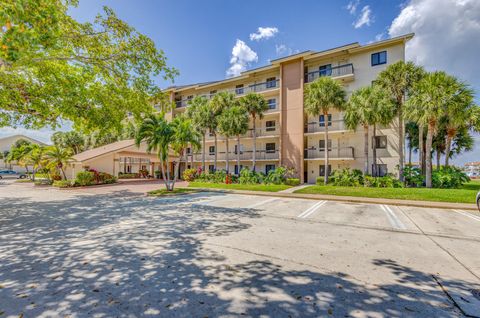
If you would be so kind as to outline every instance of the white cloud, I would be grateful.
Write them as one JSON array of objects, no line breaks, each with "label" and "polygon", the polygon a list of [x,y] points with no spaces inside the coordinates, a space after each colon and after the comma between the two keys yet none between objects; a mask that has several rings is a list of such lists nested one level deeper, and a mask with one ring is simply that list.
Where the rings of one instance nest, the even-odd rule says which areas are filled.
[{"label": "white cloud", "polygon": [[346,8],[352,16],[353,15],[357,12],[356,11],[358,6],[360,2],[360,0],[352,0],[354,1],[350,1]]},{"label": "white cloud", "polygon": [[268,39],[274,37],[278,32],[278,28],[274,27],[259,27],[256,33],[251,33],[250,36],[250,40],[253,41],[259,41],[263,39]]},{"label": "white cloud", "polygon": [[286,56],[298,53],[299,51],[300,50],[295,50],[285,44],[276,44],[275,46],[276,54],[279,56]]},{"label": "white cloud", "polygon": [[363,7],[358,18],[357,19],[353,24],[354,28],[358,29],[365,25],[370,26],[373,21],[373,18],[371,14],[371,10],[369,6],[367,5]]},{"label": "white cloud", "polygon": [[247,44],[241,40],[237,39],[235,45],[232,50],[232,56],[230,60],[231,67],[228,69],[226,73],[228,77],[238,76],[241,72],[246,70],[246,68],[250,63],[258,61],[258,57],[257,53],[250,48]]},{"label": "white cloud", "polygon": [[[472,85],[477,94],[477,103],[480,97],[478,93],[480,89],[480,63],[477,62],[480,50],[480,1],[476,0],[410,0],[402,9],[400,13],[394,20],[389,29],[389,35],[393,37],[412,32],[416,33],[414,38],[407,43],[406,52],[406,58],[424,67],[428,70],[443,70],[454,75]],[[475,151],[471,152],[478,154],[480,147],[480,142],[477,138]],[[463,161],[460,157],[457,161]]]}]

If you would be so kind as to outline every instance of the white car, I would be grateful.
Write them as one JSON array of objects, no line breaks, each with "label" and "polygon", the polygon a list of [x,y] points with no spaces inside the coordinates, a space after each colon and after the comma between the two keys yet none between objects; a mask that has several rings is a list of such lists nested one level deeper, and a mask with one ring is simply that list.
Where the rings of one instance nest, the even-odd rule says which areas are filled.
[{"label": "white car", "polygon": [[24,174],[11,170],[0,170],[0,179],[23,179],[27,177],[26,174]]},{"label": "white car", "polygon": [[477,194],[476,201],[477,206],[480,212],[480,190]]}]

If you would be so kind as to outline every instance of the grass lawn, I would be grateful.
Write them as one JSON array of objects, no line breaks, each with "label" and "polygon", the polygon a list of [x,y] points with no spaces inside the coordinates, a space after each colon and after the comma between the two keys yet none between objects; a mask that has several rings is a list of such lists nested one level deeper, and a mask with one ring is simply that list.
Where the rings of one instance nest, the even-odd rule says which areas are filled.
[{"label": "grass lawn", "polygon": [[172,191],[168,191],[165,189],[161,189],[148,192],[148,195],[151,196],[170,196],[182,194],[186,194],[198,192],[198,190],[197,189],[181,188],[174,188],[174,190]]},{"label": "grass lawn", "polygon": [[234,184],[212,183],[194,182],[190,182],[188,187],[199,188],[212,188],[216,189],[237,190],[262,191],[271,192],[276,192],[290,188],[291,186],[286,185],[264,184]]},{"label": "grass lawn", "polygon": [[416,188],[376,188],[354,187],[344,187],[317,185],[308,187],[295,191],[295,193],[314,194],[320,194],[344,196],[350,196],[376,198],[399,199],[411,200],[449,202],[458,203],[475,203],[476,194],[480,189],[480,181],[476,180],[468,183],[459,189],[438,189]]}]

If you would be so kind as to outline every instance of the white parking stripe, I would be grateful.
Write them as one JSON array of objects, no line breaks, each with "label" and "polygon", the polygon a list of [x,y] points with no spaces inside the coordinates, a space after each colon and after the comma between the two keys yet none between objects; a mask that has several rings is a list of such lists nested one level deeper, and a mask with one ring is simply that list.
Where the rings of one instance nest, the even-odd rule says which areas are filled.
[{"label": "white parking stripe", "polygon": [[390,207],[386,205],[381,205],[381,207],[385,212],[389,221],[392,226],[393,227],[397,229],[406,229],[406,227],[401,221]]},{"label": "white parking stripe", "polygon": [[322,201],[324,200],[318,202],[297,216],[297,217],[302,218],[306,218],[315,212],[318,208],[326,203],[326,201]]},{"label": "white parking stripe", "polygon": [[255,208],[262,205],[270,202],[275,201],[278,199],[276,198],[272,198],[258,202],[255,203],[251,205],[247,206],[247,208]]},{"label": "white parking stripe", "polygon": [[455,212],[463,215],[473,219],[480,222],[480,217],[477,216],[461,210],[452,210]]}]

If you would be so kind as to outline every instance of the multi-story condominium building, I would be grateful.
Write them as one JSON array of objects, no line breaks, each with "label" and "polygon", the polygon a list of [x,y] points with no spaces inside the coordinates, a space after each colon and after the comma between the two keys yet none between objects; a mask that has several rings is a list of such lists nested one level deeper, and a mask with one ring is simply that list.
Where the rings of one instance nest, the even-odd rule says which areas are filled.
[{"label": "multi-story condominium building", "polygon": [[474,178],[480,178],[480,161],[475,161],[477,162],[471,162],[465,163],[463,170],[469,177]]},{"label": "multi-story condominium building", "polygon": [[[304,89],[318,77],[329,76],[342,83],[348,95],[358,88],[371,85],[379,73],[389,65],[405,58],[405,44],[414,34],[402,36],[365,45],[354,43],[319,52],[307,51],[271,61],[269,65],[243,72],[240,76],[213,82],[171,87],[166,90],[176,107],[167,116],[167,120],[186,111],[190,100],[199,95],[209,98],[222,91],[232,92],[239,98],[250,92],[261,94],[268,102],[269,108],[262,119],[257,118],[256,127],[256,170],[266,172],[281,165],[294,168],[301,181],[312,183],[325,174],[324,161],[325,150],[329,152],[329,171],[344,168],[363,169],[365,160],[364,153],[364,129],[350,130],[345,127],[342,113],[334,110],[327,116],[311,117],[304,110]],[[148,170],[152,176],[159,167],[159,161],[155,154],[148,154],[144,145],[137,149],[133,140],[125,140],[75,155],[67,170],[71,177],[84,168],[89,167],[114,174]],[[377,135],[375,140],[370,140],[369,162],[372,163],[372,146],[374,142],[377,149],[377,161],[380,174],[396,173],[399,161],[397,123],[387,127],[377,127]],[[252,121],[249,130],[241,139],[240,149],[236,149],[236,143],[232,137],[230,144],[229,158],[230,172],[236,173],[243,167],[252,167],[253,138]],[[226,169],[226,148],[225,137],[218,135],[217,154],[217,169]],[[213,135],[206,134],[206,168],[213,170],[215,149]],[[181,170],[190,167],[200,167],[202,163],[202,151],[188,155],[188,163],[181,163]],[[236,151],[240,152],[241,160],[240,167],[236,167]],[[324,140],[324,130],[328,125],[329,140]]]},{"label": "multi-story condominium building", "polygon": [[[345,127],[342,113],[334,110],[327,116],[322,115],[317,117],[308,116],[304,109],[304,89],[312,82],[321,76],[329,76],[341,82],[349,96],[355,89],[371,85],[377,75],[389,65],[405,59],[405,44],[414,34],[402,36],[365,45],[354,43],[319,52],[307,51],[271,61],[270,65],[246,71],[239,76],[219,81],[174,87],[167,89],[176,106],[169,116],[175,116],[185,111],[191,99],[199,95],[205,96],[209,99],[219,92],[228,91],[239,97],[251,92],[262,94],[268,102],[269,108],[262,119],[257,119],[256,127],[257,145],[256,164],[257,170],[266,172],[280,165],[291,167],[295,169],[300,179],[306,182],[315,182],[316,178],[324,175],[324,152],[329,151],[329,165],[331,170],[349,167],[350,168],[363,169],[365,159],[363,150],[364,142],[363,130],[350,130]],[[395,122],[392,126],[378,128],[376,139],[370,141],[370,146],[376,144],[379,169],[381,174],[396,173],[399,160],[397,126]],[[235,140],[231,141],[229,159],[231,172],[238,172],[236,151],[241,151],[241,167],[252,167],[253,132],[251,128],[248,133],[242,137],[240,149],[236,149]],[[213,169],[215,148],[213,135],[207,133],[206,154],[206,167]],[[226,165],[226,152],[225,137],[218,136],[218,158],[217,169],[224,169]],[[202,156],[200,152],[191,154],[188,165],[196,167],[201,166]],[[324,129],[328,124],[329,140],[324,140]]]}]

